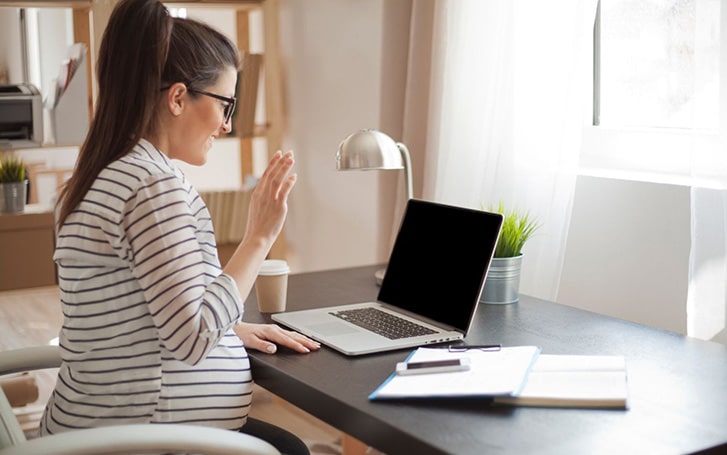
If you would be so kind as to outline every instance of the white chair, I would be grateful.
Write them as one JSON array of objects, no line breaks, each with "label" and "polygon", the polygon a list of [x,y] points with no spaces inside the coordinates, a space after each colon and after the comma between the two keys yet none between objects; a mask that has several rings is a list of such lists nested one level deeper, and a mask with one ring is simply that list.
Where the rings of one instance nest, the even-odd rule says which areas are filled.
[{"label": "white chair", "polygon": [[[131,425],[120,425],[78,430],[27,440],[14,413],[4,394],[0,388],[0,455],[89,455],[143,453],[159,454],[173,452],[196,453],[212,455],[267,454],[280,454],[272,445],[255,437],[238,432],[214,428],[178,424],[160,425],[137,424]],[[33,370],[59,367],[61,363],[59,348],[55,346],[41,346],[0,352],[0,375]]]}]

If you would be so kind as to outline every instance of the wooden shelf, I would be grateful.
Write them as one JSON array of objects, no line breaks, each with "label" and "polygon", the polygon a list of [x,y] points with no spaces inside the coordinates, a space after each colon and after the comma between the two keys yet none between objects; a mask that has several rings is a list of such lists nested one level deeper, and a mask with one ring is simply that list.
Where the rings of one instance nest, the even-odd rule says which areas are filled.
[{"label": "wooden shelf", "polygon": [[253,130],[252,134],[237,133],[228,135],[227,137],[236,137],[241,139],[256,138],[266,138],[270,129],[270,122],[263,124],[255,124]]},{"label": "wooden shelf", "polygon": [[93,5],[91,0],[60,0],[56,1],[52,0],[0,0],[0,7],[31,8],[89,8]]},{"label": "wooden shelf", "polygon": [[234,9],[238,11],[243,10],[251,10],[259,7],[265,0],[212,0],[208,1],[204,0],[175,0],[172,2],[164,2],[165,5],[169,7],[193,7],[216,8]]},{"label": "wooden shelf", "polygon": [[[207,8],[230,8],[238,10],[252,9],[260,6],[265,0],[176,0],[172,2],[164,2],[165,6],[176,7],[182,7],[199,6]],[[25,8],[30,7],[67,8],[90,7],[94,6],[94,0],[0,0],[0,6],[5,7],[10,7]]]}]

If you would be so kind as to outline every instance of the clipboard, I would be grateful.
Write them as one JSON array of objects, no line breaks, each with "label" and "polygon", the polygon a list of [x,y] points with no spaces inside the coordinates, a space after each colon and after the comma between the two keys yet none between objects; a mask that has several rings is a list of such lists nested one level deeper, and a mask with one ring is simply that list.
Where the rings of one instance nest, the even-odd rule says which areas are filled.
[{"label": "clipboard", "polygon": [[369,400],[420,398],[516,396],[525,385],[529,372],[542,350],[536,346],[519,346],[517,347],[504,347],[497,350],[481,349],[454,350],[435,348],[418,348],[407,357],[406,362],[426,362],[450,359],[468,358],[470,365],[469,370],[416,375],[397,375],[395,371],[375,390],[368,396]]}]

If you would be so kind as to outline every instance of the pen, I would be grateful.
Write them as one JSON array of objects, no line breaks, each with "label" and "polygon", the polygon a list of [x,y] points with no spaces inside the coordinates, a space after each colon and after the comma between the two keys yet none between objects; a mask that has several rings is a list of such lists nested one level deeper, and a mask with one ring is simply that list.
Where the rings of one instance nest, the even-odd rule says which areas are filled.
[{"label": "pen", "polygon": [[485,344],[481,345],[450,345],[446,347],[450,352],[464,352],[470,350],[495,351],[500,351],[502,347],[501,344]]}]

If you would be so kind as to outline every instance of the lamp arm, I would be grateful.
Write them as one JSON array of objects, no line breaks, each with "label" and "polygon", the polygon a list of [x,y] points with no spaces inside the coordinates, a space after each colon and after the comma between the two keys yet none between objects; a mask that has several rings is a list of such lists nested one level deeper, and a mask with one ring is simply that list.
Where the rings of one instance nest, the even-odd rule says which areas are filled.
[{"label": "lamp arm", "polygon": [[410,154],[407,147],[401,142],[397,142],[396,144],[402,156],[404,163],[404,167],[406,179],[407,200],[413,199],[413,190],[411,162]]}]

